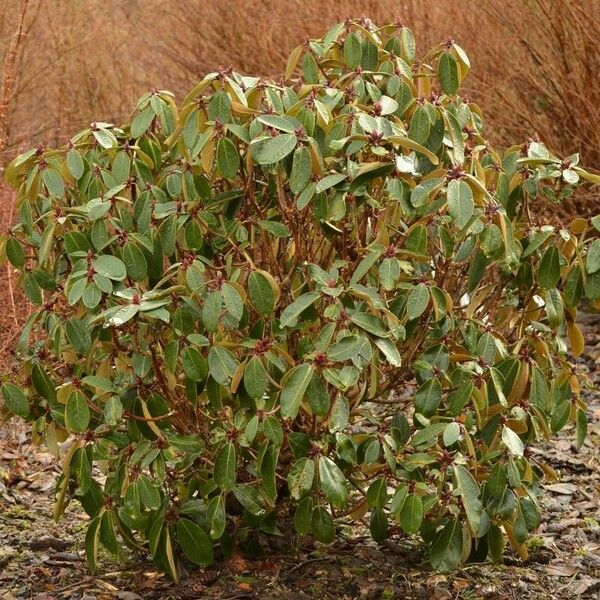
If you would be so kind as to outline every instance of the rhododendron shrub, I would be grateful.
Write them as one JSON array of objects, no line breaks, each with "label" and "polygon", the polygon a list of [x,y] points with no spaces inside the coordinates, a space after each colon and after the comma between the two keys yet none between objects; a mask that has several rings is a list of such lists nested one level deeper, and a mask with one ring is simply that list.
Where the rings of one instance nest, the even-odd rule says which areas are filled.
[{"label": "rhododendron shrub", "polygon": [[340,523],[365,523],[375,541],[420,534],[430,547],[432,567],[445,572],[470,559],[501,558],[506,538],[522,557],[528,533],[538,527],[540,480],[555,475],[528,446],[575,422],[578,444],[585,438],[586,408],[580,392],[585,383],[568,357],[583,351],[583,337],[575,321],[580,301],[600,299],[600,247],[596,219],[554,223],[547,206],[568,201],[575,186],[600,179],[579,167],[577,156],[559,160],[537,140],[500,152],[485,141],[481,109],[459,93],[470,63],[461,47],[448,40],[417,60],[412,33],[404,26],[377,27],[368,21],[347,21],[293,51],[281,80],[270,81],[225,70],[208,74],[179,105],[168,91],[156,90],[141,97],[127,126],[96,122],[58,149],[40,148],[18,156],[6,169],[6,179],[17,189],[19,221],[2,245],[34,307],[17,346],[26,380],[3,383],[4,411],[31,421],[34,438],[59,455],[63,470],[56,487],[56,518],[76,499],[90,516],[85,553],[93,569],[99,545],[118,555],[123,545],[149,552],[158,566],[177,578],[187,562],[205,566],[239,546],[251,548],[277,534],[308,534],[324,544],[334,541]]}]

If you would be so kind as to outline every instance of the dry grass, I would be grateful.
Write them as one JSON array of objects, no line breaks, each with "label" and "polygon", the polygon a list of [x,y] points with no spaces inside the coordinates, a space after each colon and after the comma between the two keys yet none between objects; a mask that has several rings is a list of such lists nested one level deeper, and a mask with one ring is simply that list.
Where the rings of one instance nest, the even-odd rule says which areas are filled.
[{"label": "dry grass", "polygon": [[[129,40],[130,26],[121,27],[120,8],[126,2],[89,0],[30,0],[24,31],[21,51],[18,57],[15,77],[9,97],[6,151],[0,157],[0,163],[24,148],[41,143],[62,144],[68,136],[91,120],[124,119],[134,98],[145,90],[145,83],[136,79],[133,58],[137,52],[135,39]],[[0,0],[0,63],[1,65],[17,30],[20,13],[25,0]]]},{"label": "dry grass", "polygon": [[[5,159],[21,148],[42,142],[59,143],[71,132],[93,119],[123,121],[136,97],[152,86],[171,88],[180,95],[208,71],[231,65],[243,72],[270,75],[280,72],[290,50],[309,36],[318,35],[335,22],[346,17],[366,16],[379,23],[401,21],[413,28],[421,49],[451,36],[464,46],[472,58],[473,70],[465,85],[472,98],[484,107],[491,137],[507,145],[535,133],[563,155],[579,150],[586,165],[600,169],[600,122],[595,115],[600,102],[600,86],[596,79],[600,71],[600,0],[392,0],[349,0],[324,2],[315,0],[237,0],[226,3],[192,0],[181,2],[170,0],[32,0],[26,24],[23,51],[17,65],[18,84],[14,88],[9,108],[9,141]],[[0,0],[0,60],[16,30],[21,0]]]}]

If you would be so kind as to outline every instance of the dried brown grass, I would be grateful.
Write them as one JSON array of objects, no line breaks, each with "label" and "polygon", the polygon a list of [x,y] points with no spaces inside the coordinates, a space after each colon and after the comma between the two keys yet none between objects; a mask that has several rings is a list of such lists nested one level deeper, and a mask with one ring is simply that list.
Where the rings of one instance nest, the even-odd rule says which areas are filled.
[{"label": "dried brown grass", "polygon": [[[317,35],[342,18],[366,16],[378,23],[401,21],[413,28],[421,49],[452,36],[472,57],[473,69],[465,85],[472,98],[484,106],[490,135],[501,143],[510,144],[534,133],[563,155],[579,151],[587,166],[600,168],[600,122],[595,114],[600,103],[600,0],[346,0],[239,0],[223,3],[195,0],[180,2],[170,0],[33,0],[26,25],[23,52],[17,66],[19,79],[10,108],[8,154],[38,142],[60,143],[73,130],[92,120],[123,121],[136,97],[151,87],[166,87],[180,95],[207,72],[228,65],[244,72],[269,76],[280,72],[290,50],[309,36]],[[12,36],[21,0],[0,0],[0,48],[0,60]]]}]

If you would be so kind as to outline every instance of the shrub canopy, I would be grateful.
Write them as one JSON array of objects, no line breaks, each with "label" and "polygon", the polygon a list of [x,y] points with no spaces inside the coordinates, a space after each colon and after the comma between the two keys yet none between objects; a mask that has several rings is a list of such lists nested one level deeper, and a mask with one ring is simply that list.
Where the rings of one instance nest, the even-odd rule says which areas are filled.
[{"label": "shrub canopy", "polygon": [[501,558],[505,533],[515,550],[525,557],[527,534],[539,524],[538,496],[541,477],[555,475],[527,446],[575,422],[580,445],[586,433],[586,416],[579,375],[566,356],[583,352],[583,337],[574,320],[581,297],[600,298],[600,241],[595,240],[598,220],[575,219],[569,226],[540,220],[545,205],[566,201],[580,180],[600,181],[579,167],[576,155],[561,161],[536,140],[500,153],[484,140],[481,110],[458,93],[470,63],[462,48],[451,41],[438,45],[417,62],[413,35],[405,26],[376,27],[367,20],[337,24],[323,38],[295,48],[280,82],[240,75],[227,69],[207,75],[178,106],[169,92],[156,90],[141,97],[128,126],[95,123],[73,137],[65,148],[30,150],[9,164],[5,177],[18,191],[19,222],[3,242],[7,259],[21,272],[24,291],[35,306],[18,343],[28,385],[7,382],[2,386],[6,411],[32,421],[34,437],[62,456],[63,473],[56,488],[56,517],[76,498],[91,517],[85,547],[93,569],[99,544],[118,554],[122,542],[136,549],[147,548],[157,564],[176,578],[186,560],[201,566],[231,552],[234,542],[251,549],[268,534],[280,534],[291,528],[329,544],[342,522],[364,522],[375,540],[418,533],[430,544],[433,567],[448,571],[470,558]]}]

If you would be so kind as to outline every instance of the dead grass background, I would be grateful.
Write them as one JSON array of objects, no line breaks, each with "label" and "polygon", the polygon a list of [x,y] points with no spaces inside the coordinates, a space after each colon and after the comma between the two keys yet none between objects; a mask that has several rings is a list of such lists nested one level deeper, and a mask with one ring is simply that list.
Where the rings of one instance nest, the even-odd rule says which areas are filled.
[{"label": "dead grass background", "polygon": [[[0,0],[0,163],[0,167],[20,151],[41,144],[62,145],[71,134],[93,120],[123,123],[137,97],[152,87],[172,89],[180,98],[200,77],[220,66],[231,66],[243,72],[268,76],[280,73],[290,50],[309,36],[318,35],[343,18],[366,16],[377,23],[402,22],[412,28],[421,51],[452,36],[471,56],[472,69],[465,86],[470,97],[485,109],[488,137],[504,146],[522,141],[533,133],[562,155],[580,152],[584,166],[600,170],[600,81],[600,0],[235,0],[227,2],[199,0]],[[5,308],[0,315],[0,334],[8,341],[26,309],[21,298],[11,303],[8,274],[0,280],[0,300]],[[12,221],[11,196],[0,187],[0,220],[4,230]],[[596,192],[585,199],[593,212],[599,196]],[[17,36],[23,19],[22,36]]]}]

